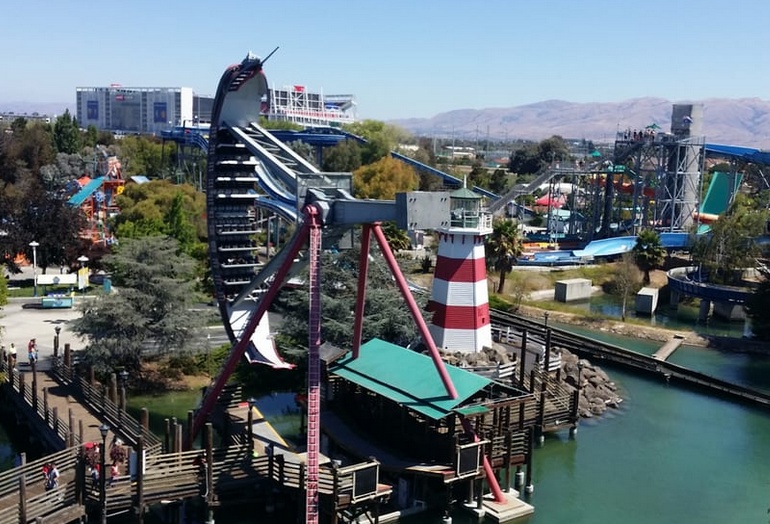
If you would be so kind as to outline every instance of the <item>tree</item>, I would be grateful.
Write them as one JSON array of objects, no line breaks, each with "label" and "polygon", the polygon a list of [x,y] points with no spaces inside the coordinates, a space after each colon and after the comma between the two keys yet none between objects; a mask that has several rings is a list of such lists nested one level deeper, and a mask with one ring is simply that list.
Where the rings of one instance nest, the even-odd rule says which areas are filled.
[{"label": "tree", "polygon": [[763,279],[748,299],[746,306],[747,313],[751,321],[753,335],[758,339],[764,341],[770,341],[770,307],[767,306],[770,304],[770,269],[764,266],[760,269]]},{"label": "tree", "polygon": [[395,198],[396,193],[414,190],[418,187],[418,178],[413,169],[404,163],[389,157],[385,157],[372,164],[365,165],[353,172],[354,193],[358,198],[385,199],[391,200]]},{"label": "tree", "polygon": [[411,249],[411,241],[406,231],[398,228],[394,222],[385,222],[382,227],[383,233],[392,251],[395,252]]},{"label": "tree", "polygon": [[711,234],[698,236],[692,248],[693,259],[698,263],[711,282],[725,284],[739,284],[742,277],[740,269],[754,266],[758,250],[753,240],[763,233],[770,215],[767,210],[761,208],[764,201],[761,192],[756,199],[739,194],[727,213],[711,224]]},{"label": "tree", "polygon": [[614,269],[611,283],[613,292],[621,297],[622,302],[621,317],[622,321],[626,321],[627,303],[629,298],[639,291],[641,284],[638,263],[634,253],[624,253],[620,261]]},{"label": "tree", "polygon": [[323,170],[329,172],[353,172],[361,166],[361,148],[354,140],[344,140],[331,147],[324,150],[323,166]]},{"label": "tree", "polygon": [[143,348],[156,344],[162,354],[180,351],[188,347],[197,335],[197,330],[202,324],[199,312],[190,311],[194,300],[192,273],[195,265],[193,260],[181,252],[176,240],[166,237],[146,237],[122,241],[103,261],[112,275],[112,282],[119,291],[108,295],[101,295],[80,305],[82,316],[73,322],[73,331],[88,341],[85,350],[85,359],[103,374],[122,366],[130,372],[138,372],[141,368]]},{"label": "tree", "polygon": [[509,171],[520,174],[533,174],[550,164],[567,160],[570,158],[569,148],[562,137],[555,135],[536,144],[532,143],[528,143],[511,154],[509,161]]},{"label": "tree", "polygon": [[[372,249],[369,271],[363,326],[363,341],[376,337],[404,346],[415,341],[418,336],[417,328],[394,282],[389,269],[377,249]],[[322,326],[322,340],[341,347],[349,347],[352,338],[353,318],[357,290],[358,262],[360,251],[356,248],[335,254],[323,253],[322,258],[321,298],[323,319]],[[285,345],[304,348],[307,344],[308,296],[307,289],[282,291],[276,305],[285,314],[281,330],[281,337]],[[423,297],[415,297],[419,301],[424,301]]]},{"label": "tree", "polygon": [[661,265],[664,260],[666,255],[666,251],[661,244],[659,234],[653,230],[642,230],[639,234],[635,245],[633,249],[634,260],[639,269],[644,273],[643,283],[646,285],[650,284],[650,271]]},{"label": "tree", "polygon": [[499,283],[496,292],[499,294],[503,292],[506,277],[513,269],[523,252],[522,240],[518,224],[515,220],[505,219],[498,219],[493,224],[493,230],[492,234],[486,237],[485,246],[487,268],[493,269],[499,273]]},{"label": "tree", "polygon": [[162,143],[160,139],[154,137],[136,136],[126,136],[120,142],[120,149],[119,156],[125,159],[123,170],[123,176],[128,177],[136,175],[142,175],[152,178],[163,178],[174,169],[177,148],[174,142]]},{"label": "tree", "polygon": [[55,122],[53,128],[53,133],[54,145],[58,153],[74,154],[79,152],[82,145],[81,134],[76,120],[72,117],[67,109],[64,114],[58,117]]}]

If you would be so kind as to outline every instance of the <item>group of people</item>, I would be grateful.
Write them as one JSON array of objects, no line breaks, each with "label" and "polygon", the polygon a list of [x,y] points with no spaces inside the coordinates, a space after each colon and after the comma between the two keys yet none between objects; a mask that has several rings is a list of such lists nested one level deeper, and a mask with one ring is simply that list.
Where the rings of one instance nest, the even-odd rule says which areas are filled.
[{"label": "group of people", "polygon": [[[102,475],[101,466],[101,451],[99,442],[90,442],[85,444],[85,459],[89,474],[91,478],[94,489],[99,489],[99,481]],[[112,442],[110,448],[110,455],[111,463],[109,471],[109,486],[113,486],[117,481],[120,475],[120,464],[128,458],[125,449],[121,440],[116,437]]]},{"label": "group of people", "polygon": [[59,487],[59,479],[60,475],[59,471],[55,462],[50,462],[45,464],[42,469],[45,485],[46,490],[51,490],[55,489]]},{"label": "group of people", "polygon": [[[31,338],[28,344],[28,362],[30,366],[38,361],[38,350],[36,342],[36,338]],[[14,343],[10,343],[6,356],[8,364],[11,369],[15,368],[17,364],[17,349]]]}]

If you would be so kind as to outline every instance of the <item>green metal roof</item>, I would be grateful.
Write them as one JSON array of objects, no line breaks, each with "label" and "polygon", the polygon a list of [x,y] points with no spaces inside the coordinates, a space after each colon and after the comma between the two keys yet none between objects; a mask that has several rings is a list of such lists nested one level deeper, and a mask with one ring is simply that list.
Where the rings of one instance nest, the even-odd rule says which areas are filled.
[{"label": "green metal roof", "polygon": [[379,339],[373,339],[361,346],[358,359],[352,359],[352,353],[348,353],[329,367],[330,373],[339,376],[364,388],[435,420],[443,418],[467,399],[491,383],[489,379],[450,365],[445,365],[459,397],[452,400],[448,395],[433,362],[430,357]]},{"label": "green metal roof", "polygon": [[464,187],[450,193],[450,198],[459,199],[476,200],[480,200],[482,197],[478,195],[469,189]]}]

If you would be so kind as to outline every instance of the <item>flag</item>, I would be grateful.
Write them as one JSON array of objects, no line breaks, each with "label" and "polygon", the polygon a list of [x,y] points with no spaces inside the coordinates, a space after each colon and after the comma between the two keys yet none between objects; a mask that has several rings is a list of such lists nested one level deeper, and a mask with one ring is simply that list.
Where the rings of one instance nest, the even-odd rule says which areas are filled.
[{"label": "flag", "polygon": [[299,85],[294,85],[293,88],[295,92],[302,93],[305,91],[305,86]]}]

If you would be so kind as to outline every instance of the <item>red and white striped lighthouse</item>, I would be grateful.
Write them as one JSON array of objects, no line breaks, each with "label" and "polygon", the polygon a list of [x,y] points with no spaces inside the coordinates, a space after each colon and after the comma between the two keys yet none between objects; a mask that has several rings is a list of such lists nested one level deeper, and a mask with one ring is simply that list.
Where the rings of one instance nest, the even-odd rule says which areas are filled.
[{"label": "red and white striped lighthouse", "polygon": [[437,347],[445,351],[474,353],[492,345],[485,260],[484,238],[492,232],[492,216],[481,212],[481,197],[464,187],[450,194],[450,206],[451,218],[449,227],[438,229],[439,240],[436,266],[433,283],[430,310],[434,313],[430,330]]}]

